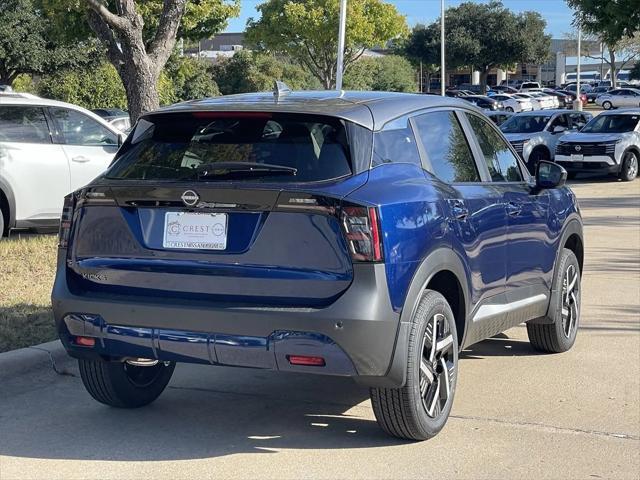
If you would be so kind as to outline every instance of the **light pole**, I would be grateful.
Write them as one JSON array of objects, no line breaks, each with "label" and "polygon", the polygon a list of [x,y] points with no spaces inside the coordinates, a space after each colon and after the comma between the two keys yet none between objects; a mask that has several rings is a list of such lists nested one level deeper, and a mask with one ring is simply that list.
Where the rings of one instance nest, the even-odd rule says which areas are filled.
[{"label": "light pole", "polygon": [[344,55],[346,20],[346,14],[347,0],[341,0],[340,5],[339,31],[338,42],[337,70],[336,73],[336,90],[341,91],[342,89]]},{"label": "light pole", "polygon": [[573,106],[574,110],[582,111],[583,107],[581,99],[580,90],[581,82],[580,84],[581,68],[581,27],[578,25],[577,53],[577,70],[576,83],[576,99]]},{"label": "light pole", "polygon": [[441,96],[445,96],[445,80],[446,76],[445,65],[445,0],[441,0],[441,62]]}]

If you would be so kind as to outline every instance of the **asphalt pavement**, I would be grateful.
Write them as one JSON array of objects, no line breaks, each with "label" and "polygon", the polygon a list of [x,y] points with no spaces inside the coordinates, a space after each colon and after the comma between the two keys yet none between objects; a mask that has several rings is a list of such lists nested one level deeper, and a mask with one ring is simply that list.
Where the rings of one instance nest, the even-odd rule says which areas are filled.
[{"label": "asphalt pavement", "polygon": [[298,478],[559,478],[640,478],[640,179],[628,184],[599,178],[573,182],[585,218],[586,262],[583,278],[582,319],[576,345],[567,354],[539,355],[530,348],[523,325],[469,348],[462,354],[455,403],[447,426],[436,438],[425,442],[405,442],[388,437],[377,428],[366,390],[345,379],[205,366],[179,365],[167,391],[151,406],[136,410],[111,409],[94,402],[83,389],[74,362],[57,360],[57,373],[46,364],[20,376],[6,376],[0,385],[0,479],[65,479]]}]

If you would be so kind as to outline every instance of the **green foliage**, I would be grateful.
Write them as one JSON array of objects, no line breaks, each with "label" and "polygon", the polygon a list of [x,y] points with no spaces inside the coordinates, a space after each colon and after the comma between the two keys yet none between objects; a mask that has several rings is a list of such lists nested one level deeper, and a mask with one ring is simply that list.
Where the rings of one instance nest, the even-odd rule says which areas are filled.
[{"label": "green foliage", "polygon": [[275,80],[283,81],[294,90],[314,89],[319,87],[319,83],[300,67],[292,64],[285,60],[271,55],[256,52],[240,51],[230,58],[220,60],[213,68],[213,75],[222,94],[230,94],[272,90]]},{"label": "green foliage", "polygon": [[[240,0],[188,0],[186,6],[177,37],[189,40],[198,40],[212,36],[221,31],[226,27],[228,19],[237,16],[240,11]],[[41,4],[44,15],[55,20],[55,32],[58,38],[85,39],[93,36],[85,17],[86,2],[82,0],[37,0]],[[163,0],[139,0],[135,2],[137,11],[141,15],[144,22],[143,36],[146,41],[150,41],[156,33],[164,2]],[[116,12],[115,4],[113,0],[105,2],[112,12]]]},{"label": "green foliage", "polygon": [[86,69],[79,69],[61,72],[44,77],[39,84],[39,94],[45,97],[59,100],[79,105],[89,109],[98,108],[119,108],[127,110],[127,101],[125,91],[121,81],[114,67],[110,64],[105,62],[96,68]]},{"label": "green foliage", "polygon": [[[515,14],[509,10],[499,1],[492,1],[485,4],[467,2],[446,10],[446,61],[448,67],[464,67],[476,69],[481,72],[481,82],[486,86],[486,76],[492,68],[509,65],[519,62],[540,64],[547,60],[550,52],[550,36],[544,33],[546,22],[538,13],[529,11],[519,14]],[[440,64],[440,38],[439,20],[427,26],[417,25],[402,47],[402,53],[415,61],[422,61],[426,64]]]},{"label": "green foliage", "polygon": [[630,37],[640,30],[640,5],[638,0],[566,0],[569,6],[579,12],[576,21],[586,32],[596,35],[607,44],[612,45],[626,37]]},{"label": "green foliage", "polygon": [[[339,23],[339,0],[267,0],[256,7],[262,16],[258,20],[248,19],[247,40],[257,48],[288,56],[296,63],[305,67],[328,89],[335,85],[337,62],[337,35]],[[407,31],[405,18],[397,10],[395,6],[380,0],[349,0],[348,4],[344,65],[345,69],[359,57],[364,49],[379,46],[385,46],[390,40],[403,36]]]},{"label": "green foliage", "polygon": [[217,96],[221,94],[216,83],[213,78],[213,69],[211,64],[206,60],[188,57],[171,57],[165,68],[166,75],[172,84],[173,94],[173,101],[182,101]]},{"label": "green foliage", "polygon": [[414,92],[417,90],[416,85],[416,72],[414,68],[408,60],[396,55],[391,55],[377,58],[370,57],[362,58],[353,63],[345,74],[344,81],[344,89],[359,90],[393,91],[400,92]]},{"label": "green foliage", "polygon": [[54,71],[65,66],[77,65],[87,61],[87,50],[76,45],[72,47],[62,42],[58,42],[51,38],[51,25],[49,21],[41,16],[36,2],[31,0],[1,0],[0,5],[0,83],[11,85],[20,74],[42,74]]},{"label": "green foliage", "polygon": [[14,81],[12,87],[14,91],[28,93],[37,94],[38,90],[32,76],[27,74],[20,74]]}]

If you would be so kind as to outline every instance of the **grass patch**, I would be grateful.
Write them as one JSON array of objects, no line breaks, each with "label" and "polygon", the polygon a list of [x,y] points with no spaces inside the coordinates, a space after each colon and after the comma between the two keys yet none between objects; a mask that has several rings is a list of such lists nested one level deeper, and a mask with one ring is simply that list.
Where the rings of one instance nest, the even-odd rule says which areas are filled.
[{"label": "grass patch", "polygon": [[50,341],[57,338],[50,303],[50,296],[56,269],[57,239],[56,235],[30,235],[20,238],[0,239],[0,352],[11,350]]}]

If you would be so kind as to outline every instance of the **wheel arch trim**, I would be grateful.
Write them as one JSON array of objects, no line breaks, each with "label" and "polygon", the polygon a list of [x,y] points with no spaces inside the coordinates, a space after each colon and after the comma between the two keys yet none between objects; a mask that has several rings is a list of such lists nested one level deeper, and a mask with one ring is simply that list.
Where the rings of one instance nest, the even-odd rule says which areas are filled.
[{"label": "wheel arch trim", "polygon": [[8,224],[9,229],[14,227],[16,222],[16,211],[15,196],[13,190],[7,181],[0,176],[0,191],[6,197],[8,204],[9,213]]},{"label": "wheel arch trim", "polygon": [[468,326],[467,318],[469,311],[468,304],[470,296],[466,273],[462,261],[456,252],[451,248],[441,247],[431,252],[422,262],[415,272],[407,292],[401,314],[397,337],[391,362],[387,373],[384,377],[370,378],[365,383],[369,386],[391,387],[395,388],[403,386],[406,381],[406,364],[408,360],[408,346],[411,320],[418,306],[422,293],[437,273],[444,271],[450,271],[457,279],[462,291],[465,332],[458,332],[458,342],[463,342]]}]

